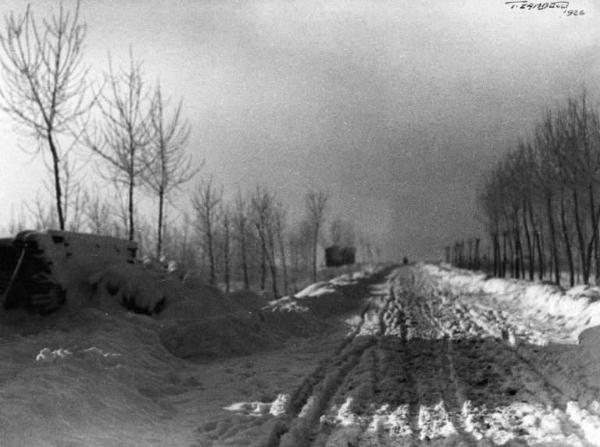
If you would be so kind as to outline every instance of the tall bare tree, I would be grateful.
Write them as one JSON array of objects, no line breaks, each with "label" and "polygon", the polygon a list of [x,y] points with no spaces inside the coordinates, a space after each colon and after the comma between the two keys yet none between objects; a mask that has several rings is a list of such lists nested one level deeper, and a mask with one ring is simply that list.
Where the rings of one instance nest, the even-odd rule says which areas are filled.
[{"label": "tall bare tree", "polygon": [[222,200],[222,190],[215,188],[212,177],[207,180],[199,183],[192,198],[192,205],[196,212],[201,233],[203,237],[204,248],[208,258],[210,270],[209,283],[216,286],[215,246],[215,226],[217,221],[219,206]]},{"label": "tall bare tree", "polygon": [[283,292],[287,296],[289,288],[288,275],[286,248],[286,240],[285,236],[286,226],[286,210],[283,204],[280,202],[275,205],[273,213],[273,221],[274,233],[279,251],[279,256],[282,268]]},{"label": "tall bare tree", "polygon": [[226,293],[230,293],[230,283],[231,285],[230,276],[230,262],[231,258],[230,254],[231,226],[231,212],[228,206],[224,205],[221,210],[222,236],[222,241],[223,261],[225,289]]},{"label": "tall bare tree", "polygon": [[236,197],[235,202],[235,207],[233,215],[233,224],[235,237],[239,249],[240,263],[242,271],[244,289],[249,289],[250,285],[249,277],[248,260],[249,227],[248,214],[248,207],[246,202],[240,191]]},{"label": "tall bare tree", "polygon": [[266,266],[268,265],[271,275],[271,283],[274,297],[278,297],[276,258],[274,228],[274,219],[275,197],[269,190],[264,187],[258,186],[251,200],[253,220],[254,225],[261,244],[261,286],[264,290],[266,282]]},{"label": "tall bare tree", "polygon": [[90,109],[92,101],[88,98],[87,69],[82,63],[83,44],[87,27],[80,19],[80,2],[78,1],[73,11],[66,11],[61,1],[58,13],[53,15],[51,19],[37,22],[29,5],[23,15],[6,14],[4,32],[0,32],[0,65],[2,72],[3,84],[0,88],[1,108],[26,129],[36,141],[38,152],[46,148],[51,156],[54,185],[55,207],[60,228],[65,229],[65,222],[62,186],[61,161],[68,148],[62,137],[76,135],[73,124]]},{"label": "tall bare tree", "polygon": [[160,258],[162,254],[163,227],[165,200],[170,193],[193,178],[198,170],[193,168],[191,157],[185,153],[185,147],[189,139],[190,131],[190,123],[181,117],[182,104],[181,100],[169,114],[167,101],[163,99],[162,91],[159,83],[155,89],[150,106],[149,115],[147,125],[148,150],[143,153],[143,157],[146,168],[142,173],[141,178],[148,187],[158,198],[158,211],[156,257]]},{"label": "tall bare tree", "polygon": [[307,192],[305,199],[306,204],[307,218],[310,223],[312,230],[312,238],[311,242],[312,250],[312,278],[313,282],[317,282],[317,252],[320,234],[325,220],[325,214],[327,207],[328,195],[322,191],[311,191],[313,190]]},{"label": "tall bare tree", "polygon": [[148,134],[149,106],[148,95],[144,82],[140,62],[134,60],[131,49],[129,67],[116,72],[109,57],[109,72],[105,75],[108,88],[100,96],[98,101],[101,117],[92,133],[84,132],[85,142],[91,150],[102,158],[107,164],[109,168],[108,177],[115,182],[126,186],[127,192],[128,236],[131,241],[135,236],[135,210],[134,191],[146,168],[143,158],[143,153],[148,147]]}]

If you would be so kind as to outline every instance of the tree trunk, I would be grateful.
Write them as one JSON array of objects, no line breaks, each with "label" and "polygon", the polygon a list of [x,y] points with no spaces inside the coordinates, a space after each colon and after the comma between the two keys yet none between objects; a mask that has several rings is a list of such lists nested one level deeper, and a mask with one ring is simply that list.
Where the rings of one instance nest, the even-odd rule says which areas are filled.
[{"label": "tree trunk", "polygon": [[259,233],[259,237],[261,241],[261,290],[264,291],[266,287],[266,249],[267,251],[266,245],[263,238],[262,238]]},{"label": "tree trunk", "polygon": [[566,219],[566,213],[564,203],[564,197],[561,192],[561,208],[560,212],[563,237],[565,244],[565,251],[569,267],[570,279],[570,286],[573,287],[575,283],[575,273],[572,252],[571,246]]},{"label": "tree trunk", "polygon": [[128,194],[128,203],[129,225],[129,235],[128,237],[130,241],[134,240],[135,233],[134,222],[134,206],[133,202],[134,196],[134,180],[133,175],[130,171],[129,187]]},{"label": "tree trunk", "polygon": [[53,164],[54,182],[55,190],[55,194],[56,204],[60,230],[65,230],[65,221],[63,213],[62,195],[60,179],[60,162],[58,152],[53,139],[52,134],[49,133],[47,137],[52,156]]},{"label": "tree trunk", "polygon": [[529,262],[528,268],[529,280],[532,281],[534,280],[534,272],[535,266],[534,251],[528,224],[527,219],[527,215],[526,208],[528,204],[524,203],[523,210],[523,226],[526,239],[527,248],[528,254],[528,264]]},{"label": "tree trunk", "polygon": [[319,227],[315,225],[314,237],[313,241],[312,260],[312,278],[313,282],[317,282],[317,249],[318,241]]},{"label": "tree trunk", "polygon": [[157,242],[156,255],[157,259],[161,260],[162,250],[163,223],[164,198],[164,191],[160,190],[159,193],[159,204],[158,223]]},{"label": "tree trunk", "polygon": [[502,266],[501,271],[502,269],[501,277],[506,277],[507,263],[508,262],[507,255],[507,232],[503,230],[503,243]]},{"label": "tree trunk", "polygon": [[500,247],[498,231],[493,233],[493,276],[500,276]]},{"label": "tree trunk", "polygon": [[288,284],[288,275],[286,262],[285,247],[285,243],[283,235],[279,231],[278,235],[278,239],[280,250],[280,256],[282,265],[283,287],[284,291],[284,295],[287,295],[289,287]]},{"label": "tree trunk", "polygon": [[268,242],[271,250],[267,252],[268,260],[271,274],[272,284],[272,288],[274,296],[274,299],[277,299],[279,296],[277,285],[277,272],[275,260],[275,243],[272,231],[268,231],[268,235],[269,239]]},{"label": "tree trunk", "polygon": [[574,187],[573,191],[574,213],[575,221],[579,246],[580,260],[581,265],[584,284],[588,285],[589,279],[589,274],[587,262],[587,253],[584,235],[583,232],[579,210],[579,201],[577,191]]},{"label": "tree trunk", "polygon": [[528,204],[529,217],[532,227],[535,245],[538,255],[538,278],[543,281],[544,271],[544,259],[541,242],[541,237],[539,229],[533,213],[533,205],[529,199]]},{"label": "tree trunk", "polygon": [[230,293],[230,270],[229,247],[229,239],[230,235],[229,226],[228,220],[224,225],[225,234],[224,235],[224,276],[226,293]]},{"label": "tree trunk", "polygon": [[556,238],[556,233],[554,223],[554,219],[552,213],[552,197],[549,195],[547,195],[546,202],[546,206],[547,216],[549,224],[551,236],[551,249],[554,271],[556,284],[560,286],[560,268],[558,258],[558,252]]},{"label": "tree trunk", "polygon": [[544,233],[545,230],[543,224],[539,228],[539,244],[541,248],[542,257],[543,261],[543,266],[542,279],[548,275],[551,279],[552,274],[552,270],[545,267],[547,266],[546,262],[551,255],[548,251],[547,246],[546,248],[547,243],[547,239]]},{"label": "tree trunk", "polygon": [[209,284],[215,286],[216,284],[216,279],[215,262],[213,242],[212,226],[210,220],[210,216],[208,216],[206,224],[206,233],[208,249],[209,261],[210,274],[209,279]]},{"label": "tree trunk", "polygon": [[[590,204],[591,214],[590,212],[592,237],[594,241],[593,246],[594,259],[595,267],[595,282],[597,285],[598,273],[600,268],[599,265],[599,255],[600,257],[598,242],[598,221],[596,211],[595,198],[594,196],[593,185],[589,184],[588,191]],[[588,249],[589,255],[587,256],[591,258],[592,248],[591,245]],[[591,260],[589,262],[590,266],[589,270],[591,275]]]},{"label": "tree trunk", "polygon": [[525,274],[524,267],[524,259],[523,250],[520,237],[520,230],[518,224],[519,221],[518,216],[518,211],[516,211],[514,215],[514,222],[513,226],[514,230],[515,248],[516,264],[516,278],[524,278]]},{"label": "tree trunk", "polygon": [[246,245],[247,241],[242,229],[241,240],[241,253],[242,271],[243,275],[244,289],[248,290],[250,288],[248,270],[247,253],[247,249]]}]

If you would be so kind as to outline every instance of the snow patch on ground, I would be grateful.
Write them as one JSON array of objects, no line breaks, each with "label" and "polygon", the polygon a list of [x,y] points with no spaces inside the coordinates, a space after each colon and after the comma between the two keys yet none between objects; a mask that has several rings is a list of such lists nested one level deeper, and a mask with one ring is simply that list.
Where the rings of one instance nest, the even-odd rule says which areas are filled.
[{"label": "snow patch on ground", "polygon": [[290,394],[280,393],[274,401],[266,403],[257,401],[251,402],[240,402],[232,404],[224,408],[224,409],[235,413],[258,417],[268,414],[275,416],[279,416],[284,415],[290,399]]},{"label": "snow patch on ground", "polygon": [[306,287],[306,288],[295,294],[295,297],[299,298],[312,297],[317,297],[328,294],[335,293],[336,290],[330,282],[317,282]]},{"label": "snow patch on ground", "polygon": [[270,301],[266,307],[265,305],[265,310],[276,312],[305,312],[310,309],[306,306],[299,304],[298,300],[291,296],[287,296],[276,300]]},{"label": "snow patch on ground", "polygon": [[66,349],[59,348],[55,350],[51,350],[50,348],[44,348],[36,355],[36,361],[50,361],[58,359],[63,359],[72,355],[72,352]]}]

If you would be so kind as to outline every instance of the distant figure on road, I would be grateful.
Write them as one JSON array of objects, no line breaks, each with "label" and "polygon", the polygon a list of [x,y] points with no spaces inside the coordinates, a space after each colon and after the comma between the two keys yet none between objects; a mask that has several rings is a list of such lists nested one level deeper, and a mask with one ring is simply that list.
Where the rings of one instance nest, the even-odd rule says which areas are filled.
[{"label": "distant figure on road", "polygon": [[408,264],[408,258],[406,257],[403,258],[403,263],[404,265]]}]

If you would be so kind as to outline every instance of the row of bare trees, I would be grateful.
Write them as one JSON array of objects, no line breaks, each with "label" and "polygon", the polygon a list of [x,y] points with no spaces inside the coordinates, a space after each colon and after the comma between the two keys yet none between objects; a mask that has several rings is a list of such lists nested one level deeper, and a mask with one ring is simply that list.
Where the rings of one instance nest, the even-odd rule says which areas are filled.
[{"label": "row of bare trees", "polygon": [[[90,82],[90,69],[82,63],[86,26],[80,15],[80,1],[73,10],[66,10],[60,2],[57,13],[49,19],[38,21],[29,5],[22,15],[5,15],[4,29],[0,33],[0,66],[3,84],[0,88],[0,108],[11,116],[35,143],[36,152],[49,155],[55,201],[52,208],[56,214],[58,228],[65,229],[77,225],[80,192],[68,189],[76,183],[73,178],[78,160],[86,158],[85,151],[92,152],[101,160],[98,168],[103,178],[118,186],[117,190],[126,189],[128,239],[135,239],[136,205],[136,188],[142,186],[155,197],[157,210],[156,229],[156,255],[161,256],[164,221],[165,203],[172,191],[191,179],[197,170],[185,150],[190,134],[190,123],[182,116],[182,102],[172,106],[164,95],[160,83],[151,88],[144,77],[140,61],[136,61],[131,50],[128,68],[115,69],[109,56],[109,67],[100,83]],[[75,208],[70,217],[66,211]],[[74,222],[69,225],[69,216]]]},{"label": "row of bare trees", "polygon": [[[480,238],[473,238],[466,240],[461,240],[456,242],[451,246],[447,246],[444,248],[445,252],[445,262],[456,266],[460,268],[464,268],[476,270],[480,269],[482,265],[482,261],[480,249]],[[485,256],[483,260],[485,264]]]},{"label": "row of bare trees", "polygon": [[[328,207],[328,195],[321,191],[308,191],[305,196],[305,217],[293,227],[288,220],[288,208],[275,193],[264,186],[259,185],[249,194],[238,193],[232,203],[225,201],[222,188],[216,187],[212,178],[198,183],[191,200],[199,232],[201,248],[208,271],[209,284],[223,283],[226,291],[230,290],[234,278],[240,286],[247,289],[253,285],[262,290],[270,289],[273,296],[289,293],[291,289],[297,289],[302,281],[310,277],[315,282],[322,256],[318,256],[320,248],[329,242],[323,233]],[[332,235],[353,242],[354,232],[352,224],[337,217],[331,224]]]},{"label": "row of bare trees", "polygon": [[[175,259],[189,269],[205,269],[209,284],[223,284],[227,292],[237,283],[246,289],[254,285],[263,290],[269,288],[274,296],[287,293],[306,278],[316,281],[320,260],[319,247],[327,243],[355,245],[353,225],[339,217],[332,221],[330,243],[324,235],[329,196],[321,191],[308,191],[305,197],[305,217],[298,223],[290,225],[287,207],[275,193],[262,185],[249,194],[239,193],[230,204],[211,177],[199,180],[190,200],[192,214],[180,213],[178,222],[165,210],[173,192],[197,176],[200,167],[193,165],[188,149],[191,127],[182,110],[182,102],[171,103],[158,82],[151,86],[130,47],[128,65],[116,68],[109,55],[107,71],[98,79],[94,79],[84,61],[86,26],[81,17],[79,0],[71,11],[60,3],[57,12],[49,19],[38,20],[29,6],[22,15],[8,14],[0,34],[0,108],[10,115],[35,145],[35,150],[49,160],[51,183],[45,186],[55,196],[51,204],[41,197],[31,200],[11,220],[9,231],[13,234],[32,220],[35,227],[86,231],[138,240],[142,254]],[[377,250],[364,236],[359,241],[364,260],[373,262]],[[141,196],[151,198],[156,217],[148,220],[139,206]],[[89,171],[99,173],[98,178],[89,179]],[[94,160],[94,169],[89,169],[89,159]]]},{"label": "row of bare trees", "polygon": [[551,279],[560,285],[563,272],[568,275],[568,283],[572,286],[579,280],[587,285],[592,279],[597,283],[600,276],[600,246],[598,225],[600,217],[600,118],[598,107],[592,105],[585,91],[578,96],[570,98],[552,109],[547,110],[528,138],[520,141],[487,173],[479,198],[491,244],[490,270],[494,275],[533,279]]}]

